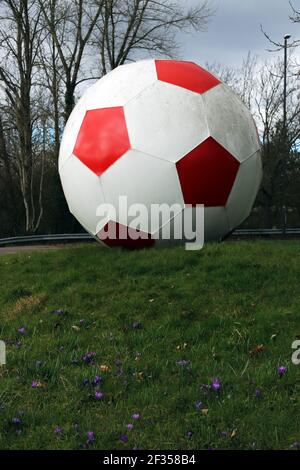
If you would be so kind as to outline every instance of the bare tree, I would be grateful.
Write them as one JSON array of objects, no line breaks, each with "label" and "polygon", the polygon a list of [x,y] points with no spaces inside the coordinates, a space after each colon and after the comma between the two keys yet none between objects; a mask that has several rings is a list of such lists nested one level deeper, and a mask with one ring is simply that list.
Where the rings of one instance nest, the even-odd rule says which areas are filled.
[{"label": "bare tree", "polygon": [[[283,206],[295,206],[295,194],[300,200],[300,187],[296,193],[293,178],[299,173],[299,159],[296,148],[300,137],[300,86],[298,77],[291,70],[288,78],[286,135],[283,135],[283,87],[284,73],[282,59],[277,59],[272,62],[260,63],[257,58],[248,54],[241,67],[237,68],[216,64],[208,65],[209,69],[217,75],[237,93],[252,113],[256,121],[260,133],[262,145],[262,155],[264,175],[257,202],[263,209],[263,219],[266,226],[271,226],[277,218]],[[289,63],[293,64],[293,58],[290,54]]]},{"label": "bare tree", "polygon": [[5,125],[3,121],[2,115],[0,113],[0,166],[4,171],[6,178],[7,191],[10,196],[11,202],[12,207],[15,207],[15,193],[13,173],[14,173],[12,162],[12,157],[9,152],[7,142],[7,137],[5,131]]},{"label": "bare tree", "polygon": [[59,151],[61,136],[61,129],[63,125],[62,120],[63,113],[62,111],[63,107],[62,103],[64,86],[63,81],[63,71],[59,59],[59,55],[54,38],[50,35],[47,35],[43,44],[39,51],[39,61],[41,66],[39,70],[40,74],[40,85],[43,95],[49,96],[50,105],[47,106],[48,112],[52,122],[49,122],[49,127],[53,129],[54,137],[54,149],[55,161],[57,161]]},{"label": "bare tree", "polygon": [[204,30],[213,12],[207,1],[203,1],[200,6],[186,10],[176,1],[154,0],[76,0],[72,3],[67,0],[51,0],[47,2],[38,0],[42,15],[42,23],[48,33],[39,54],[39,59],[44,71],[45,77],[41,78],[41,84],[50,91],[52,103],[52,113],[55,142],[55,154],[58,155],[61,131],[74,106],[76,89],[84,81],[98,79],[108,71],[127,61],[147,53],[163,54],[169,56],[174,55],[178,49],[176,35],[177,31],[191,29]]},{"label": "bare tree", "polygon": [[92,41],[99,47],[101,64],[101,75],[128,61],[143,57],[150,54],[162,55],[168,57],[175,57],[179,49],[176,35],[180,31],[204,31],[214,12],[208,1],[204,0],[197,6],[188,9],[184,7],[180,1],[160,0],[106,0],[101,11],[101,21],[97,22]]},{"label": "bare tree", "polygon": [[282,62],[279,60],[271,65],[266,64],[262,67],[258,76],[256,95],[256,107],[260,120],[260,127],[262,130],[262,140],[264,175],[260,196],[260,201],[265,209],[266,218],[271,224],[272,216],[272,208],[275,209],[275,217],[277,211],[288,205],[291,200],[290,187],[289,183],[293,177],[292,171],[294,167],[294,156],[293,149],[300,136],[300,119],[299,84],[297,78],[291,74],[289,78],[289,85],[287,95],[288,111],[287,116],[286,127],[283,134],[282,106],[283,74]]},{"label": "bare tree", "polygon": [[241,67],[234,67],[215,62],[211,64],[207,63],[205,67],[218,77],[238,94],[241,99],[250,111],[254,112],[254,95],[256,87],[256,76],[258,60],[256,56],[252,56],[250,51],[247,56],[243,61]]},{"label": "bare tree", "polygon": [[[11,193],[11,202],[15,196],[24,205],[25,230],[29,233],[35,233],[40,226],[44,211],[45,193],[45,175],[49,169],[52,175],[56,174],[55,169],[63,127],[75,104],[77,86],[88,80],[97,79],[110,70],[128,61],[151,55],[175,56],[179,51],[177,32],[204,31],[213,12],[208,0],[201,0],[198,6],[188,9],[178,0],[0,0],[0,101],[1,105],[0,128],[0,160],[1,178],[9,187],[5,194]],[[18,208],[19,220],[23,220],[23,214]]]},{"label": "bare tree", "polygon": [[[62,68],[61,76],[64,83],[64,119],[67,120],[75,104],[75,90],[77,86],[82,79],[82,74],[81,67],[84,60],[84,54],[89,44],[89,40],[102,11],[104,0],[75,0],[71,2],[67,0],[50,0],[46,2],[43,0],[38,0],[43,17],[44,24],[52,38],[53,42],[51,48],[52,70],[57,72],[55,79],[57,79],[60,68]],[[54,101],[57,100],[57,89],[52,89]]]},{"label": "bare tree", "polygon": [[300,11],[296,9],[293,3],[291,2],[289,2],[292,10],[292,14],[290,16],[290,20],[295,23],[300,23]]},{"label": "bare tree", "polygon": [[36,232],[40,218],[40,209],[36,208],[34,192],[34,172],[32,135],[36,118],[34,114],[34,78],[36,62],[39,47],[43,40],[43,32],[40,22],[40,14],[36,0],[21,0],[17,2],[13,0],[1,0],[0,32],[0,53],[2,57],[0,68],[0,84],[4,91],[17,136],[17,145],[15,149],[16,171],[25,209],[27,232]]},{"label": "bare tree", "polygon": [[216,61],[212,63],[206,62],[205,66],[207,70],[208,70],[213,74],[219,78],[231,88],[233,89],[238,93],[240,92],[239,85],[240,80],[239,69],[235,67],[224,64]]},{"label": "bare tree", "polygon": [[[39,0],[45,26],[51,36],[53,44],[44,51],[42,61],[46,67],[52,88],[53,100],[57,102],[57,89],[55,85],[60,77],[64,84],[64,119],[67,120],[75,104],[75,92],[78,85],[87,80],[97,79],[107,72],[133,58],[137,59],[147,54],[155,54],[170,57],[175,55],[178,50],[176,35],[178,31],[205,30],[213,11],[207,0],[203,0],[199,6],[185,10],[180,1],[160,0],[76,0],[72,2],[65,0]],[[56,72],[56,77],[51,75]]]}]

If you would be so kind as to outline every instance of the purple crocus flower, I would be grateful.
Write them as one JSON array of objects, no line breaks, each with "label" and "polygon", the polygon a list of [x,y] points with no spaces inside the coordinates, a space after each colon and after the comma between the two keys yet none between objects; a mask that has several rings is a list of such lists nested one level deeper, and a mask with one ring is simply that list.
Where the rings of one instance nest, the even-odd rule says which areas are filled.
[{"label": "purple crocus flower", "polygon": [[281,378],[285,375],[287,368],[286,366],[279,366],[278,369],[278,373],[280,378]]},{"label": "purple crocus flower", "polygon": [[131,423],[130,423],[126,425],[127,429],[132,430],[134,427],[135,426]]},{"label": "purple crocus flower", "polygon": [[101,376],[97,375],[96,375],[92,381],[92,385],[95,386],[100,383],[103,379]]},{"label": "purple crocus flower", "polygon": [[32,381],[32,383],[31,387],[34,388],[38,388],[39,386],[39,382],[37,381]]},{"label": "purple crocus flower", "polygon": [[12,422],[13,425],[20,425],[22,422],[20,418],[14,417],[11,422]]},{"label": "purple crocus flower", "polygon": [[56,309],[51,312],[57,315],[62,315],[66,312],[62,309]]},{"label": "purple crocus flower", "polygon": [[135,412],[132,416],[132,419],[137,420],[141,419],[140,418],[140,414],[136,412],[136,414]]},{"label": "purple crocus flower", "polygon": [[213,379],[212,385],[212,389],[215,391],[219,391],[221,388],[221,383],[219,379],[218,378],[214,378],[216,379]]},{"label": "purple crocus flower", "polygon": [[82,357],[83,362],[85,362],[87,364],[91,363],[96,355],[96,353],[94,352],[89,352],[85,354]]},{"label": "purple crocus flower", "polygon": [[190,361],[188,360],[183,360],[185,359],[181,360],[180,360],[176,362],[176,364],[182,367],[185,367],[189,365],[190,363]]},{"label": "purple crocus flower", "polygon": [[104,393],[100,391],[96,391],[95,394],[95,398],[96,400],[100,400],[104,397]]},{"label": "purple crocus flower", "polygon": [[90,431],[88,431],[87,434],[87,443],[91,443],[93,442],[95,438],[94,436],[94,432]]},{"label": "purple crocus flower", "polygon": [[201,409],[203,405],[201,401],[197,401],[195,404],[195,408],[198,410],[200,410]]},{"label": "purple crocus flower", "polygon": [[24,334],[26,331],[25,327],[22,327],[18,329],[18,333],[20,334]]},{"label": "purple crocus flower", "polygon": [[255,396],[257,397],[261,397],[262,395],[262,389],[260,388],[256,388],[255,392]]},{"label": "purple crocus flower", "polygon": [[121,442],[126,443],[128,442],[128,436],[124,434],[122,434],[119,439],[120,439]]},{"label": "purple crocus flower", "polygon": [[201,387],[200,387],[202,391],[206,394],[208,394],[209,393],[211,389],[211,385],[209,384],[202,384]]},{"label": "purple crocus flower", "polygon": [[57,426],[54,430],[54,433],[57,434],[61,434],[62,433],[62,429],[61,428]]},{"label": "purple crocus flower", "polygon": [[190,439],[191,439],[193,435],[192,431],[188,431],[187,433],[187,437]]}]

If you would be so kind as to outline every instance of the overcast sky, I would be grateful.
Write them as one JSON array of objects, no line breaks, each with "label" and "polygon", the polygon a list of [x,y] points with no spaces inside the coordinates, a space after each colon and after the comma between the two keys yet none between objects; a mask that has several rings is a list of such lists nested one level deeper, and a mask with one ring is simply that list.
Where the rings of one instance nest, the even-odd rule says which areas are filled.
[{"label": "overcast sky", "polygon": [[[266,50],[271,46],[260,30],[261,23],[265,31],[276,41],[280,41],[284,34],[289,33],[300,40],[300,24],[292,24],[288,18],[292,11],[288,0],[213,0],[217,11],[208,27],[208,32],[181,37],[183,59],[194,60],[200,64],[219,62],[226,65],[239,66],[249,51],[263,59],[273,58],[275,53],[271,54]],[[294,7],[300,11],[300,0],[293,0]],[[197,4],[200,0],[182,0],[189,4]],[[296,54],[300,56],[300,51]]]}]

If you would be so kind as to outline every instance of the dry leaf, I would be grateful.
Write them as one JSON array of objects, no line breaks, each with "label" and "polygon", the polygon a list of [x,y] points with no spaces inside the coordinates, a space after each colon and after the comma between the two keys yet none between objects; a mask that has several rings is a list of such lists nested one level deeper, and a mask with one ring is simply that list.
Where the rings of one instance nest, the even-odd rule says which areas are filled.
[{"label": "dry leaf", "polygon": [[109,366],[107,365],[102,364],[104,365],[100,365],[100,370],[103,372],[108,372],[109,370]]},{"label": "dry leaf", "polygon": [[202,408],[201,413],[206,416],[207,416],[209,412],[209,409],[207,408],[203,409]]},{"label": "dry leaf", "polygon": [[262,344],[260,344],[256,346],[249,352],[250,356],[255,356],[264,351],[265,350],[265,346]]}]

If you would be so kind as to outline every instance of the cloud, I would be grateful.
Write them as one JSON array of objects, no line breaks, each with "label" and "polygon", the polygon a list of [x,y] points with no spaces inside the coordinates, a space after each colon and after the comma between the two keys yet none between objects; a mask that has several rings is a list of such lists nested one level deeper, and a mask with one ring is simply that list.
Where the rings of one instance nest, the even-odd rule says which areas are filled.
[{"label": "cloud", "polygon": [[[215,62],[220,62],[230,66],[238,66],[247,55],[249,51],[263,59],[270,59],[275,56],[266,50],[271,47],[259,28],[262,23],[264,29],[273,40],[279,42],[287,32],[300,40],[300,24],[294,24],[288,19],[292,11],[288,0],[215,0],[214,2],[217,7],[217,11],[210,24],[207,33],[199,33],[188,36],[179,36],[182,44],[182,55],[185,59],[194,60],[202,64]],[[196,6],[200,0],[189,0],[185,3]],[[300,10],[300,0],[294,0],[294,6]]]}]

